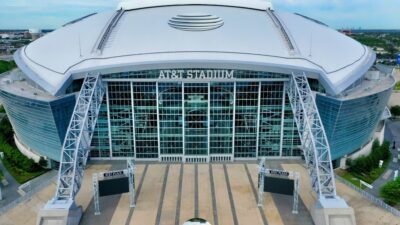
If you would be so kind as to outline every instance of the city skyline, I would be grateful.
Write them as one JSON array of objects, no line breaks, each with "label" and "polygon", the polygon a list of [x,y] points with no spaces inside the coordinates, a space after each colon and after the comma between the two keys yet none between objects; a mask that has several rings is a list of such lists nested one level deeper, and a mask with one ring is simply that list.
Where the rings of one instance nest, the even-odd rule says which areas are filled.
[{"label": "city skyline", "polygon": [[[285,11],[299,13],[318,20],[336,29],[356,29],[360,28],[365,29],[400,29],[400,24],[396,21],[400,21],[400,14],[395,11],[400,8],[400,2],[395,2],[388,0],[375,1],[371,0],[357,0],[353,1],[335,0],[283,0],[279,1],[273,1],[274,7],[279,11]],[[21,0],[17,1],[3,0],[0,10],[0,29],[26,29],[30,28],[49,29],[55,29],[70,21],[81,17],[91,13],[108,11],[115,8],[120,0],[102,0],[80,1],[76,0],[64,1],[40,0]]]}]

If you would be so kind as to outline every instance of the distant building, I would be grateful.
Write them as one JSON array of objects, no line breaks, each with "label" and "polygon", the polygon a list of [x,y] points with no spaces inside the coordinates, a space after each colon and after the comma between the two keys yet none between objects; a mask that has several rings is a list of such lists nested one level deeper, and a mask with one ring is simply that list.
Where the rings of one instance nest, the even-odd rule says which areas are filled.
[{"label": "distant building", "polygon": [[41,37],[42,35],[43,37],[43,34],[41,30],[40,29],[32,28],[30,30],[29,28],[29,33],[31,36],[31,38],[33,41]]},{"label": "distant building", "polygon": [[340,32],[348,36],[352,36],[353,34],[351,29],[343,29],[338,31],[340,31]]},{"label": "distant building", "polygon": [[14,35],[9,33],[2,33],[4,34],[0,34],[0,37],[3,39],[9,39],[14,37]]},{"label": "distant building", "polygon": [[374,47],[374,51],[375,50],[377,54],[387,54],[388,53],[384,48],[380,47]]}]

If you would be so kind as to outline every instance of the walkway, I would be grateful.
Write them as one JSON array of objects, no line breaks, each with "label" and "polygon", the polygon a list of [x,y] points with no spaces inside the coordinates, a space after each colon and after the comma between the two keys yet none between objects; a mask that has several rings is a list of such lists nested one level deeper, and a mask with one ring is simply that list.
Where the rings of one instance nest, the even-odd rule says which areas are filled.
[{"label": "walkway", "polygon": [[303,203],[299,215],[291,214],[292,198],[288,196],[265,194],[265,209],[257,208],[256,196],[257,184],[257,163],[235,163],[233,164],[155,164],[137,165],[136,183],[137,187],[137,208],[129,209],[129,201],[127,195],[103,197],[100,201],[102,216],[93,216],[93,203],[91,202],[80,224],[98,224],[153,225],[180,225],[189,219],[196,217],[204,218],[213,225],[244,225],[248,224],[261,225],[286,225],[296,224],[300,221],[312,225],[311,217]]},{"label": "walkway", "polygon": [[[86,171],[82,187],[77,196],[77,204],[82,205],[85,212],[81,221],[82,225],[90,224],[103,225],[113,224],[130,225],[181,225],[187,220],[196,216],[206,219],[213,225],[249,225],[276,225],[313,224],[310,217],[309,210],[315,203],[315,195],[311,189],[309,182],[308,172],[299,161],[284,161],[267,161],[268,167],[299,171],[301,175],[300,204],[298,216],[291,214],[292,198],[287,196],[265,193],[265,208],[260,210],[257,206],[256,198],[257,182],[257,163],[207,164],[138,164],[135,177],[137,208],[129,208],[129,201],[128,194],[117,195],[100,198],[101,215],[95,217],[92,196],[92,173],[125,167],[125,162],[118,164],[106,162],[91,164]],[[355,209],[357,224],[375,224],[400,225],[399,219],[372,204],[357,193],[343,184],[338,183],[338,192]],[[53,183],[22,204],[0,217],[0,225],[34,225],[38,210],[54,195],[55,187]]]},{"label": "walkway", "polygon": [[[390,142],[391,148],[390,148],[393,158],[396,158],[398,153],[397,152],[397,148],[400,148],[400,121],[392,121],[388,120],[386,124],[385,131],[385,140],[391,141]],[[380,187],[384,185],[386,183],[391,180],[393,180],[395,170],[400,170],[399,162],[396,163],[392,160],[391,160],[385,172],[372,184],[374,188],[372,190],[367,188],[366,191],[378,197],[379,197],[379,191]],[[392,148],[393,141],[396,141],[396,149]]]},{"label": "walkway", "polygon": [[8,204],[13,201],[20,196],[17,191],[18,188],[20,184],[14,179],[4,166],[1,160],[0,161],[0,169],[3,173],[9,185],[5,186],[1,183],[0,184],[2,190],[3,200],[0,201],[0,208]]}]

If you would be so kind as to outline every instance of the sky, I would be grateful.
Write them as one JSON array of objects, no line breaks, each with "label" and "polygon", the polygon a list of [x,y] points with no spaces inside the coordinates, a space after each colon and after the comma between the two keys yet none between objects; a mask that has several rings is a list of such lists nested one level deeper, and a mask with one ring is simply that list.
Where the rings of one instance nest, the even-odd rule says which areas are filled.
[{"label": "sky", "polygon": [[[339,29],[343,28],[347,29],[352,28],[356,29],[360,28],[365,29],[400,29],[400,0],[273,0],[274,8],[279,11],[297,12],[325,23],[334,28]],[[31,28],[48,29],[55,29],[68,22],[94,12],[101,12],[115,9],[120,0],[0,0],[0,29],[27,29]]]}]

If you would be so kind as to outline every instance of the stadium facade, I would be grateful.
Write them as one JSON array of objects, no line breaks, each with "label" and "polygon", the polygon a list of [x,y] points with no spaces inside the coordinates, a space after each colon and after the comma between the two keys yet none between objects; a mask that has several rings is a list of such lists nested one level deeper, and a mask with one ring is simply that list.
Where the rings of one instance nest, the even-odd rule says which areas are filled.
[{"label": "stadium facade", "polygon": [[367,47],[317,21],[302,15],[276,11],[270,2],[261,0],[243,1],[208,0],[164,1],[122,2],[116,11],[89,15],[71,22],[51,33],[18,50],[13,56],[19,68],[1,77],[0,85],[0,98],[15,131],[15,140],[26,154],[43,156],[58,162],[65,136],[83,79],[89,74],[101,77],[105,91],[91,145],[90,154],[92,158],[105,159],[119,159],[133,157],[137,160],[152,161],[202,162],[217,161],[250,160],[260,157],[275,158],[298,157],[302,155],[300,138],[287,92],[290,77],[296,74],[304,74],[308,79],[330,144],[332,160],[338,160],[358,151],[371,141],[380,122],[384,119],[385,109],[394,84],[392,73],[374,65],[375,53]]}]

